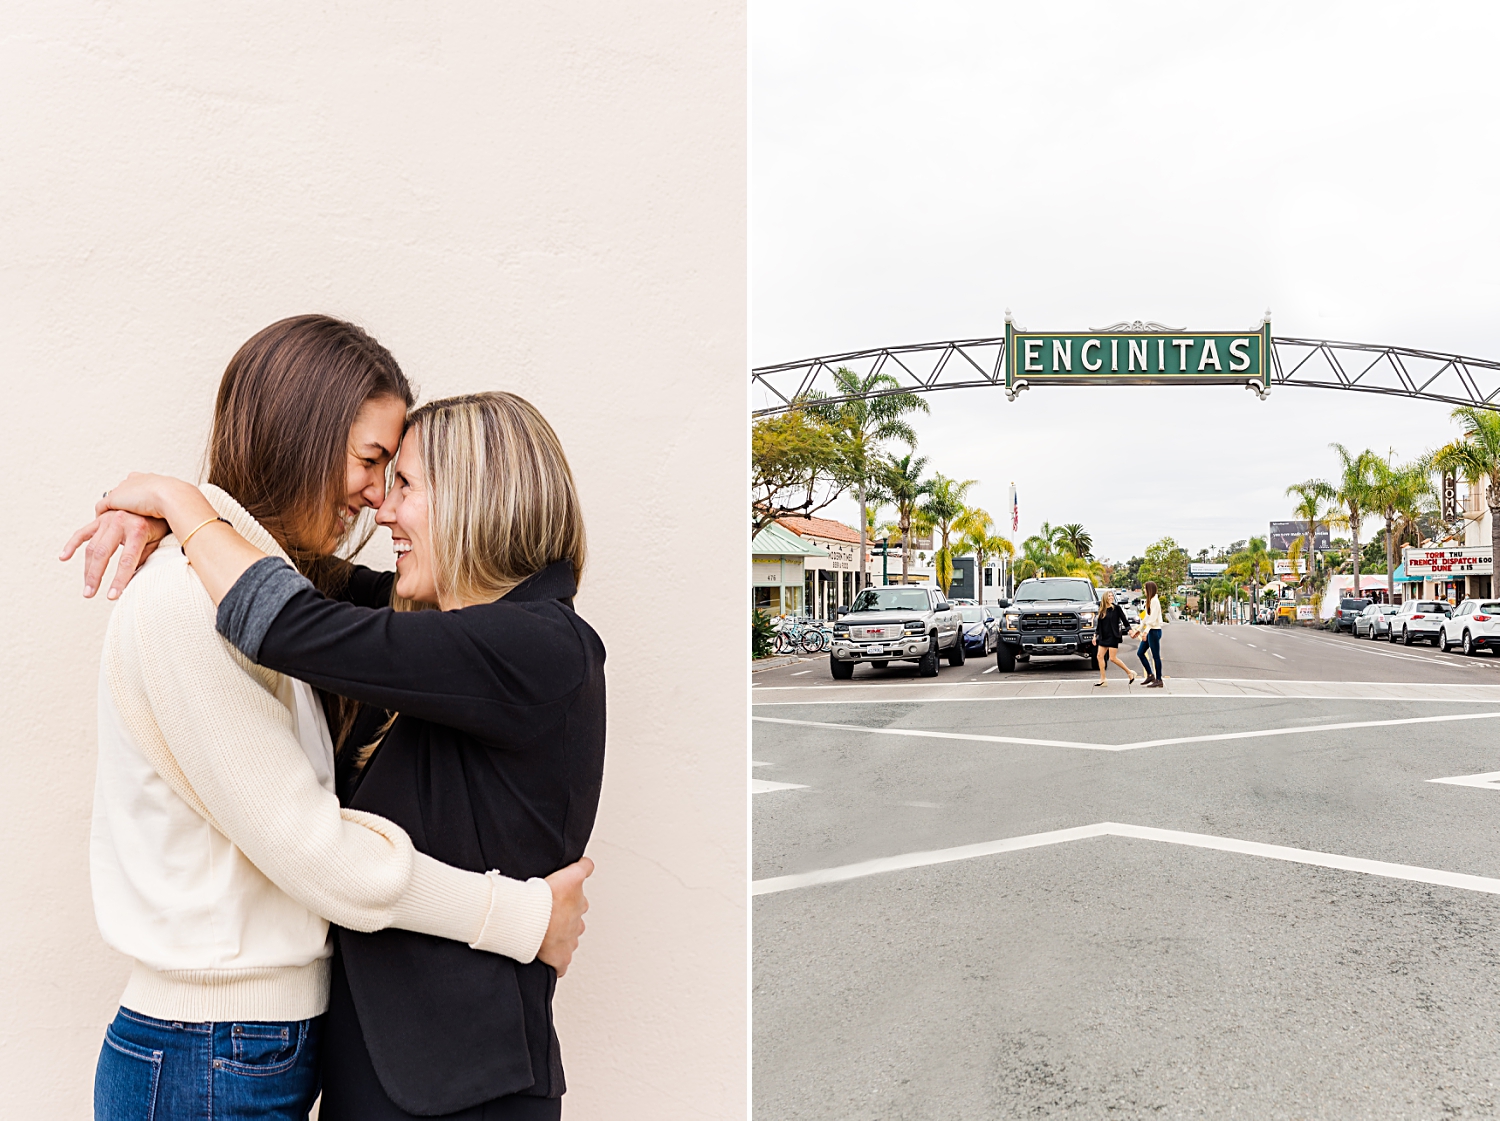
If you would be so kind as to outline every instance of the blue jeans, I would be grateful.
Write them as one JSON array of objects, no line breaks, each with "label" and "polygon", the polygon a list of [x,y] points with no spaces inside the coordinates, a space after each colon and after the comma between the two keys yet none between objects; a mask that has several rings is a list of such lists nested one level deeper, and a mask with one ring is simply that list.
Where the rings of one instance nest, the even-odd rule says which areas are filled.
[{"label": "blue jeans", "polygon": [[251,1121],[304,1121],[319,1090],[318,1047],[321,1019],[292,1022],[173,1022],[150,1018],[122,1007],[106,1032],[96,1072],[94,1100],[95,1121]]},{"label": "blue jeans", "polygon": [[1154,675],[1157,680],[1163,680],[1160,648],[1161,630],[1153,629],[1147,632],[1146,638],[1141,641],[1137,651],[1137,656],[1148,675],[1152,674],[1151,665],[1147,658],[1148,649],[1155,662],[1156,669]]}]

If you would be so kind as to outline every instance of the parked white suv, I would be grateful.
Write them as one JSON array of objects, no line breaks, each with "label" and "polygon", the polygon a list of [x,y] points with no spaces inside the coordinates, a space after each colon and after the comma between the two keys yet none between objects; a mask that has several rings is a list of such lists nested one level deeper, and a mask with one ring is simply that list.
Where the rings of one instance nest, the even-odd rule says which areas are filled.
[{"label": "parked white suv", "polygon": [[1500,648],[1500,601],[1467,600],[1459,604],[1439,630],[1438,647],[1446,652],[1452,644],[1459,645],[1465,655],[1477,655],[1480,650]]},{"label": "parked white suv", "polygon": [[1448,605],[1440,601],[1408,599],[1404,602],[1397,614],[1390,619],[1390,640],[1393,644],[1399,641],[1408,647],[1416,640],[1431,641],[1435,646],[1450,612]]}]

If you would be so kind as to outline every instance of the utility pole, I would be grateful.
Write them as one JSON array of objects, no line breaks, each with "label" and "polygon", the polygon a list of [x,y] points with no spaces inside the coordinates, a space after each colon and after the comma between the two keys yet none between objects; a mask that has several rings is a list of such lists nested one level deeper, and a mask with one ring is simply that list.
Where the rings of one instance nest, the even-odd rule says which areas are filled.
[{"label": "utility pole", "polygon": [[882,586],[888,586],[889,537],[887,536],[881,539],[882,565]]}]

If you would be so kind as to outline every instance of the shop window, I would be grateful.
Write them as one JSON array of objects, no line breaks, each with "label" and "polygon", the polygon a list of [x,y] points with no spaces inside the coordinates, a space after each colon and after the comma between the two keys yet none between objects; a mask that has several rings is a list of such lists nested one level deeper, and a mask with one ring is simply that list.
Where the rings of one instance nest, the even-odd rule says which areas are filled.
[{"label": "shop window", "polygon": [[753,602],[756,609],[769,611],[774,608],[773,595],[777,590],[771,587],[754,587],[753,592]]}]

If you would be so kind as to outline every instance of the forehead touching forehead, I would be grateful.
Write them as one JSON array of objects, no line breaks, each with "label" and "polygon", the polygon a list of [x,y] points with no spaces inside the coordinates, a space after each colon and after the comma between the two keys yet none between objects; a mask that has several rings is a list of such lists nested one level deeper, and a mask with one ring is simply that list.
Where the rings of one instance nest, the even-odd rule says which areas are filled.
[{"label": "forehead touching forehead", "polygon": [[413,425],[407,427],[401,440],[395,466],[397,471],[410,480],[420,479],[423,475],[421,460],[419,431],[417,426]]},{"label": "forehead touching forehead", "polygon": [[406,403],[392,397],[384,396],[368,399],[360,408],[350,429],[350,448],[358,456],[388,461],[395,456],[405,424]]}]

